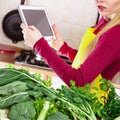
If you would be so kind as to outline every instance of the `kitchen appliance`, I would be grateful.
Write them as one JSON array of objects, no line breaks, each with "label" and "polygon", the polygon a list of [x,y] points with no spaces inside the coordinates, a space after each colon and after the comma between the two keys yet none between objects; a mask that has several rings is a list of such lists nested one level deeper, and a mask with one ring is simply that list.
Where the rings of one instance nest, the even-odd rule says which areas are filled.
[{"label": "kitchen appliance", "polygon": [[[18,41],[22,41],[23,39],[22,29],[20,27],[21,22],[22,23],[19,13],[17,9],[13,10],[7,13],[4,17],[2,21],[2,25],[3,31],[7,37],[11,39],[13,43],[17,43]],[[21,5],[23,5],[25,1],[26,0],[21,0]]]},{"label": "kitchen appliance", "polygon": [[[15,58],[15,64],[27,65],[28,66],[34,67],[41,68],[49,70],[52,70],[47,64],[41,56],[34,51],[30,50],[21,50],[20,54]],[[66,61],[66,63],[70,64],[72,63],[68,60],[69,59],[64,56],[58,55],[65,61]]]}]

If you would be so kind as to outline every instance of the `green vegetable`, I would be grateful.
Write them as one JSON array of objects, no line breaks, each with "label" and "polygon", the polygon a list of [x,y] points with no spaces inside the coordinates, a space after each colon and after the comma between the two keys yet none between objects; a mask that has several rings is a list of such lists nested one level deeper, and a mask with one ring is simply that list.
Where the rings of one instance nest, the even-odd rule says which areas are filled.
[{"label": "green vegetable", "polygon": [[[53,99],[57,102],[59,103],[60,107],[60,109],[58,108],[61,112],[65,112],[66,113],[65,111],[67,111],[67,114],[66,115],[72,114],[69,116],[72,116],[71,119],[79,120],[83,119],[85,120],[87,119],[92,120],[96,120],[96,118],[92,110],[90,105],[89,104],[85,99],[85,96],[81,94],[82,93],[77,94],[71,89],[66,86],[63,86],[62,89],[60,89],[56,90],[55,96],[57,97],[50,98],[46,97],[47,100],[48,98],[51,103],[53,100]],[[46,111],[41,111],[44,113],[46,113]],[[56,104],[55,102],[53,106],[57,105]],[[49,107],[50,110],[51,106],[51,104]],[[63,107],[64,109],[64,110],[62,109]],[[41,109],[44,110],[46,109]],[[44,101],[46,101],[45,99]]]},{"label": "green vegetable", "polygon": [[103,78],[99,81],[102,81],[102,84],[100,86],[101,89],[105,91],[108,91],[109,89],[109,93],[107,99],[106,98],[102,98],[105,99],[106,102],[105,105],[100,104],[98,101],[99,100],[93,99],[91,100],[94,102],[92,106],[93,106],[93,110],[96,115],[104,120],[113,120],[117,117],[120,116],[120,97],[116,94],[114,86],[110,83],[112,82],[108,80],[108,81],[105,79]]},{"label": "green vegetable", "polygon": [[[0,69],[0,86],[2,86],[6,84],[10,83],[14,81],[22,80],[23,78],[23,80],[26,79],[24,75],[24,77],[20,77],[23,75],[21,74],[17,71],[11,72],[16,69],[12,68],[11,69],[9,68],[10,69],[6,68],[2,68],[4,69]],[[6,73],[7,73],[7,74],[6,75]]]},{"label": "green vegetable", "polygon": [[48,116],[47,120],[70,120],[68,116],[60,112],[56,112]]},{"label": "green vegetable", "polygon": [[34,102],[32,101],[27,101],[25,102],[16,104],[11,107],[10,108],[10,112],[8,114],[8,118],[11,120],[17,120],[15,119],[20,120],[29,120],[33,119],[36,113],[34,106]]},{"label": "green vegetable", "polygon": [[74,88],[73,90],[71,86],[71,88],[69,88],[66,86],[62,86],[62,89],[58,90],[60,91],[59,94],[59,96],[62,98],[58,98],[64,103],[64,107],[65,107],[70,111],[74,118],[75,119],[81,119],[79,120],[83,119],[92,120],[96,120],[96,118],[89,103],[88,104],[88,99],[87,101],[88,97],[87,99],[84,95],[77,91],[77,87],[74,86],[73,88]]},{"label": "green vegetable", "polygon": [[50,106],[50,102],[49,101],[45,101],[45,102],[41,111],[37,119],[38,120],[45,120],[47,112],[48,112]]},{"label": "green vegetable", "polygon": [[21,81],[15,81],[11,83],[9,83],[6,85],[0,87],[0,95],[4,96],[2,95],[8,95],[20,92],[27,90],[28,88],[26,85],[26,83]]},{"label": "green vegetable", "polygon": [[[51,101],[49,102],[55,101],[59,102],[60,107],[60,111],[63,111],[68,114],[69,112],[71,119],[78,120],[96,120],[96,118],[88,101],[84,95],[80,93],[79,94],[75,92],[75,91],[70,88],[66,87],[68,86],[63,86],[61,90],[56,90],[52,88],[48,88],[44,83],[42,80],[38,80],[34,75],[28,73],[28,71],[24,71],[23,69],[7,68],[3,68],[1,69],[0,70],[0,86],[2,86],[15,81],[22,81],[26,83],[29,90],[25,91],[25,92],[29,100],[29,97],[34,100],[35,99],[34,94],[31,94],[30,90],[31,90],[35,91],[33,93],[37,92],[41,92],[43,93],[39,95],[43,95],[42,97],[44,98],[45,96],[46,100],[44,101]],[[15,101],[17,97],[13,94],[14,97],[8,101],[4,100],[6,99],[1,98],[0,101],[2,103],[2,101],[5,101],[7,105],[3,107],[9,107],[10,105],[14,105],[14,102],[12,101]],[[16,102],[23,102],[19,100],[21,99],[22,100],[21,96]],[[21,94],[19,93],[19,91],[17,95]],[[3,108],[2,104],[1,106],[1,108]],[[31,81],[30,83],[28,82]],[[9,96],[8,98],[10,98]],[[67,112],[65,112],[66,110]],[[77,90],[77,87],[76,88]]]},{"label": "green vegetable", "polygon": [[[46,100],[46,97],[44,96],[42,97],[41,97],[36,100],[35,101],[35,105],[36,113],[35,120],[36,120],[41,113],[42,109],[43,111],[43,106],[46,102],[47,101],[49,100]],[[57,101],[49,101],[50,102],[49,108],[46,114],[46,116],[49,116],[49,114],[53,113],[57,111],[58,111],[58,109],[56,105],[57,103]]]},{"label": "green vegetable", "polygon": [[26,92],[19,92],[21,93],[17,93],[10,95],[2,97],[0,97],[0,108],[5,109],[3,108],[8,108],[9,107],[13,104],[21,102],[28,100],[30,100],[29,94]]},{"label": "green vegetable", "polygon": [[120,97],[116,94],[114,86],[109,82],[111,81],[105,81],[104,84],[107,84],[105,85],[109,88],[109,92],[106,104],[105,105],[101,110],[101,116],[99,116],[105,119],[112,120],[113,120],[117,117],[120,116]]},{"label": "green vegetable", "polygon": [[[56,89],[48,87],[49,84],[42,80],[40,74],[30,74],[27,70],[23,69],[16,69],[11,67],[9,68],[4,68],[0,69],[0,108],[14,108],[17,104],[24,103],[29,100],[35,101],[34,102],[34,108],[32,108],[36,110],[36,113],[33,119],[36,120],[50,120],[54,119],[55,116],[61,116],[61,120],[63,115],[67,116],[65,118],[69,120],[96,120],[96,116],[97,116],[104,119],[105,120],[113,120],[117,117],[120,116],[120,100],[116,93],[115,92],[115,88],[111,85],[110,81],[104,80],[106,79],[101,79],[102,81],[102,85],[101,83],[100,89],[107,91],[109,90],[108,98],[103,98],[106,102],[105,101],[106,104],[104,105],[100,103],[95,94],[91,94],[90,89],[90,85],[88,84],[82,87],[76,87],[75,82],[71,81],[71,86],[70,88],[66,86],[63,85],[61,89]],[[24,120],[23,116],[18,115],[21,120]],[[10,109],[11,114],[13,114],[15,110]],[[23,107],[19,107],[20,110]],[[97,91],[96,87],[94,89]],[[55,119],[57,120],[58,117]],[[11,119],[12,120],[12,116]]]}]

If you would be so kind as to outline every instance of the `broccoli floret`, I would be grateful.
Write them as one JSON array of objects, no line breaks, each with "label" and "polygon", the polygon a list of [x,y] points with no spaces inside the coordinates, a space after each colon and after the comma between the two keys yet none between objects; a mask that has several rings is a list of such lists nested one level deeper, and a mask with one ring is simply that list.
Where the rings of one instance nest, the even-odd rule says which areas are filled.
[{"label": "broccoli floret", "polygon": [[34,106],[34,102],[32,101],[27,101],[13,105],[10,109],[9,113],[8,114],[8,118],[11,120],[17,120],[15,119],[20,120],[29,120],[33,119],[36,113]]},{"label": "broccoli floret", "polygon": [[48,116],[47,120],[70,120],[68,116],[60,112],[56,112]]}]

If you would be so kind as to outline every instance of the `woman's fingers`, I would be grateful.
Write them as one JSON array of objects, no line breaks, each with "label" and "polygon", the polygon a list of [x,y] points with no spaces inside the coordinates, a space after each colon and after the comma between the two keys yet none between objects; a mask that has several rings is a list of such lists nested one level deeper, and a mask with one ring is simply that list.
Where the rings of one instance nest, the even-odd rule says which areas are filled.
[{"label": "woman's fingers", "polygon": [[55,34],[58,34],[58,32],[57,28],[55,24],[53,24],[52,27],[54,31]]},{"label": "woman's fingers", "polygon": [[20,27],[23,29],[26,29],[26,27],[24,23],[21,23]]},{"label": "woman's fingers", "polygon": [[26,31],[29,30],[33,30],[31,31],[38,30],[34,27],[36,26],[31,25],[26,27],[26,25],[22,23],[21,23],[20,27],[22,28],[24,33],[28,32]]},{"label": "woman's fingers", "polygon": [[57,40],[61,39],[61,36],[55,24],[54,23],[52,27],[56,37],[56,39],[59,39]]},{"label": "woman's fingers", "polygon": [[34,31],[34,30],[38,30],[37,29],[35,26],[31,25],[29,26],[28,27],[28,28]]},{"label": "woman's fingers", "polygon": [[25,34],[27,33],[27,29],[25,25],[23,23],[19,26],[22,28],[22,33]]}]

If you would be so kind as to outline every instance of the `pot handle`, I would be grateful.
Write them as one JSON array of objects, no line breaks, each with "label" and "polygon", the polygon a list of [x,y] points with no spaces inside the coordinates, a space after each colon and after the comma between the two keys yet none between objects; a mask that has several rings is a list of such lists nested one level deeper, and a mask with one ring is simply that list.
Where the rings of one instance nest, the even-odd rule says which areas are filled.
[{"label": "pot handle", "polygon": [[26,0],[21,0],[21,5],[24,5],[25,1]]}]

